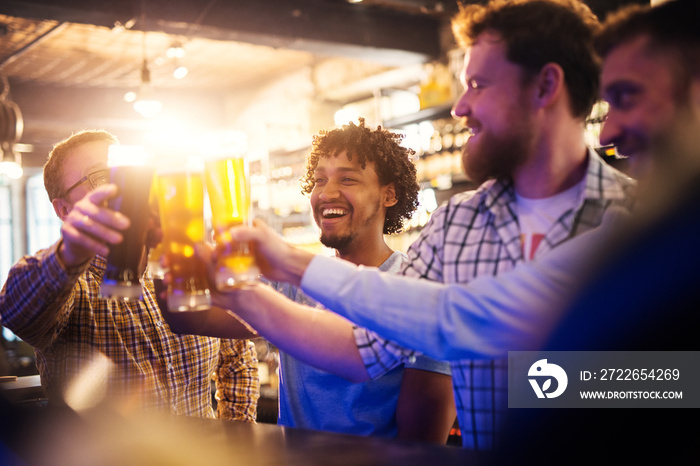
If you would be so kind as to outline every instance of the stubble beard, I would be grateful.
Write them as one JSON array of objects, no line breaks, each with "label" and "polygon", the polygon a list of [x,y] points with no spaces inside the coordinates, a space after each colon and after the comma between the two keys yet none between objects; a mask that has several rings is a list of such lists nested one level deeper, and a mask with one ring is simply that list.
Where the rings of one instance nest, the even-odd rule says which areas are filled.
[{"label": "stubble beard", "polygon": [[[354,229],[351,229],[350,231],[344,234],[330,234],[321,230],[320,241],[323,245],[329,248],[335,249],[341,252],[347,251],[352,245],[355,240],[358,236],[358,232]],[[381,209],[381,204],[378,199],[371,214],[363,223],[368,223],[374,220],[376,216],[380,215]],[[353,211],[348,215],[352,215]]]}]

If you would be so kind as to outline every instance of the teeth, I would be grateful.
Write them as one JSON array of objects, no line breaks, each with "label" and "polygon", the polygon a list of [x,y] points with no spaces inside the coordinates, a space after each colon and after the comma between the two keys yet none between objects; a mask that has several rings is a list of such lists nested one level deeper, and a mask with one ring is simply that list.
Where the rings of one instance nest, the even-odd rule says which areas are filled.
[{"label": "teeth", "polygon": [[324,209],[321,214],[325,217],[327,217],[333,215],[340,216],[344,215],[348,213],[346,210],[337,208],[330,208],[328,209]]}]

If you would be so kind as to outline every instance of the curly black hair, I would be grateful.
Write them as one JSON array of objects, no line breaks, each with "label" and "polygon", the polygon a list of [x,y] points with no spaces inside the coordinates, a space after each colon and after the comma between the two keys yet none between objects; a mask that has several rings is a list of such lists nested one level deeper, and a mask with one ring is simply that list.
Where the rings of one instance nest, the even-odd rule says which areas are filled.
[{"label": "curly black hair", "polygon": [[315,185],[314,172],[321,157],[335,157],[345,150],[349,161],[355,158],[364,170],[368,161],[374,162],[380,185],[384,186],[394,182],[397,203],[387,209],[383,231],[384,235],[402,232],[404,221],[411,218],[418,205],[419,186],[417,180],[416,169],[411,159],[414,154],[414,150],[403,147],[399,144],[404,135],[391,132],[379,126],[374,131],[365,126],[365,118],[359,118],[359,126],[352,123],[327,131],[323,130],[313,138],[313,143],[306,162],[306,172],[301,179],[302,194],[311,194]]}]

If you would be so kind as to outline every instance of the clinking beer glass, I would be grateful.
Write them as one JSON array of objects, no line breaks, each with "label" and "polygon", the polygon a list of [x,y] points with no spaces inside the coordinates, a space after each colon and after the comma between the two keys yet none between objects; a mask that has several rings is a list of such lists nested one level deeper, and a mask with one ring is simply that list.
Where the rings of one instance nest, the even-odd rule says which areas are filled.
[{"label": "clinking beer glass", "polygon": [[[252,220],[249,176],[247,160],[242,156],[227,157],[208,160],[206,164],[206,184],[212,212],[212,225],[214,232],[214,240],[218,243],[225,239],[229,228],[240,225],[249,225]],[[226,253],[217,260],[215,277],[217,289],[223,290],[237,287],[245,283],[255,281],[259,278],[260,271],[255,261],[253,244],[248,242],[230,243]]]},{"label": "clinking beer glass", "polygon": [[146,158],[144,151],[141,147],[112,145],[109,150],[110,183],[117,184],[118,194],[108,201],[108,207],[122,213],[130,219],[131,225],[122,232],[124,241],[111,245],[105,273],[100,288],[100,296],[107,298],[138,299],[142,297],[140,276],[145,266],[146,256],[145,240],[147,235],[149,194],[154,168],[142,165]]},{"label": "clinking beer glass", "polygon": [[[148,257],[148,268],[151,274],[154,279],[163,279],[165,275],[165,270],[161,264],[161,260],[164,255],[164,250],[165,246],[163,241],[161,240],[157,245],[149,250]],[[160,219],[159,208],[158,181],[157,174],[154,174],[150,191],[149,203],[150,215]]]},{"label": "clinking beer glass", "polygon": [[157,175],[157,190],[161,223],[163,234],[162,244],[166,255],[172,280],[168,287],[167,303],[170,311],[197,311],[209,309],[211,305],[206,266],[195,253],[195,246],[205,242],[205,227],[203,213],[204,196],[203,165],[201,159],[189,158],[184,169],[176,163],[173,169],[159,167]]}]

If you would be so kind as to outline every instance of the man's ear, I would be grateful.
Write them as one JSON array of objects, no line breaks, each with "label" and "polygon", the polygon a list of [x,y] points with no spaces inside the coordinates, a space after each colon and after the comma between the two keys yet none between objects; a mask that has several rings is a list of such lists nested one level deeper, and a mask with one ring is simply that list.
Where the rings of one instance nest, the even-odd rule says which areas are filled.
[{"label": "man's ear", "polygon": [[387,208],[397,204],[398,200],[396,196],[396,192],[394,183],[393,182],[383,187],[384,192],[383,199],[383,206]]},{"label": "man's ear", "polygon": [[553,63],[546,63],[536,76],[535,98],[540,107],[546,107],[556,100],[562,94],[565,84],[565,79],[564,72],[560,65]]},{"label": "man's ear", "polygon": [[61,198],[56,198],[51,201],[55,212],[58,217],[64,222],[68,214],[72,210],[73,205],[67,201]]}]

